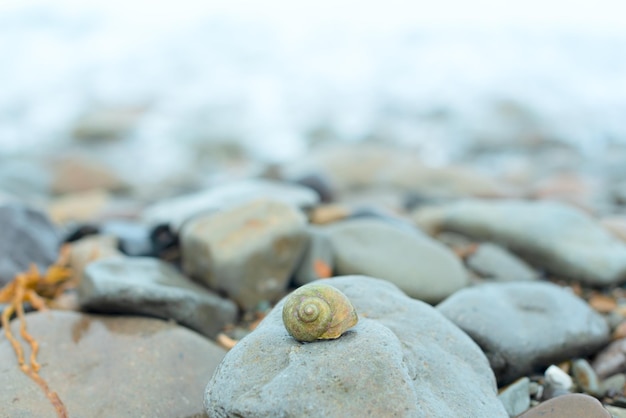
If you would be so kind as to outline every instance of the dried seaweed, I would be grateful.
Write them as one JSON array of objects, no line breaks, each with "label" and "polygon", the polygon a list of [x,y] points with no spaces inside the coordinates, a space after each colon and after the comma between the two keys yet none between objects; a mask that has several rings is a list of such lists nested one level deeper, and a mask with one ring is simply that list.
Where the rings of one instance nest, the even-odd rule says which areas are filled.
[{"label": "dried seaweed", "polygon": [[[30,303],[36,310],[47,310],[47,303],[60,295],[67,288],[72,272],[66,267],[70,250],[70,246],[64,245],[61,250],[59,258],[42,276],[35,264],[31,265],[28,271],[17,274],[13,281],[4,286],[0,291],[0,303],[8,303],[2,313],[1,321],[5,336],[14,349],[20,369],[41,388],[54,407],[59,417],[64,418],[68,416],[66,408],[56,392],[52,391],[45,380],[39,374],[40,365],[37,361],[37,356],[39,349],[39,344],[32,335],[28,333],[24,313],[24,303]],[[14,336],[11,330],[10,320],[14,313],[18,317],[20,336],[29,344],[31,351],[28,362],[26,362],[22,345]]]}]

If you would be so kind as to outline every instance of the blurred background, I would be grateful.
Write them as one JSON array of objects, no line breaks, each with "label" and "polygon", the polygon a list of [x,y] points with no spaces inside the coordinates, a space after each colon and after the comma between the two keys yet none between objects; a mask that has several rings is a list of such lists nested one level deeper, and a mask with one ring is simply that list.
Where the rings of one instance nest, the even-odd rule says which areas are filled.
[{"label": "blurred background", "polygon": [[[586,160],[619,166],[626,137],[626,5],[618,0],[574,1],[555,0],[502,2],[494,0],[419,2],[407,0],[365,1],[319,1],[300,4],[281,0],[205,2],[192,0],[135,1],[12,0],[0,2],[0,162],[11,181],[26,178],[36,170],[31,157],[59,158],[75,152],[86,153],[134,184],[186,184],[180,173],[221,167],[217,162],[248,159],[276,165],[307,156],[312,147],[337,141],[377,143],[413,149],[428,165],[441,166],[466,160],[471,154],[479,167],[481,150],[518,150],[545,144],[561,144]],[[515,164],[511,156],[505,163],[486,158],[487,168]]]}]

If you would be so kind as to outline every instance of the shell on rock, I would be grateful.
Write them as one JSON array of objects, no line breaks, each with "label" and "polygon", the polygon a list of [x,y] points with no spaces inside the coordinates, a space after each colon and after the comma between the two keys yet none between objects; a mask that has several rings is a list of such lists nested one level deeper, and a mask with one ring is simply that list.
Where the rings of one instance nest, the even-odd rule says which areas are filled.
[{"label": "shell on rock", "polygon": [[355,325],[358,321],[356,310],[348,298],[341,291],[330,285],[313,283],[300,287],[288,296],[283,307],[283,321],[288,332],[295,339],[302,342],[309,342],[322,339],[337,339],[347,330]]}]

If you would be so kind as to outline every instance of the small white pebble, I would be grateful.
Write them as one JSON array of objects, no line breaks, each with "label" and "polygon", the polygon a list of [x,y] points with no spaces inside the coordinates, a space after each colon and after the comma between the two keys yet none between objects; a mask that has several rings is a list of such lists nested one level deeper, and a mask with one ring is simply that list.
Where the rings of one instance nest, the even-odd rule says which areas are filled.
[{"label": "small white pebble", "polygon": [[560,388],[568,390],[572,387],[573,381],[571,377],[565,372],[556,365],[550,365],[546,370],[544,374],[547,385],[548,384],[554,388]]}]

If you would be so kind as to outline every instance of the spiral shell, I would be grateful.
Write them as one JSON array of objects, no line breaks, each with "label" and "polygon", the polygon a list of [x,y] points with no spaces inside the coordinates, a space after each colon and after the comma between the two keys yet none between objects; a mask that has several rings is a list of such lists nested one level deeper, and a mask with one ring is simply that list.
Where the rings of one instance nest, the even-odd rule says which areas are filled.
[{"label": "spiral shell", "polygon": [[325,284],[313,283],[301,287],[289,295],[283,306],[283,321],[288,332],[294,339],[304,342],[309,342],[321,339],[335,339],[341,336],[345,331],[354,326],[359,321],[355,308],[346,296],[335,287]]}]

